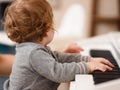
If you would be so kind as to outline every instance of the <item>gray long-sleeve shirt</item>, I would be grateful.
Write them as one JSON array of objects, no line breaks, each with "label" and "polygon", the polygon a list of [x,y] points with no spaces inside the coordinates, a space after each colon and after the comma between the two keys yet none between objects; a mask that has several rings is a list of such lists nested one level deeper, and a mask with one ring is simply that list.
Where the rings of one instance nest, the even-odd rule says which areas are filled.
[{"label": "gray long-sleeve shirt", "polygon": [[4,90],[57,90],[58,87],[61,82],[67,82],[75,79],[75,75],[78,74],[87,74],[88,72],[85,62],[87,62],[89,57],[87,56],[82,56],[79,54],[61,53],[62,52],[51,51],[49,47],[45,47],[39,44],[29,42],[27,43],[22,43],[17,45],[16,48],[16,52],[15,61],[13,66],[11,76],[10,74],[10,79],[5,82],[4,86]]}]

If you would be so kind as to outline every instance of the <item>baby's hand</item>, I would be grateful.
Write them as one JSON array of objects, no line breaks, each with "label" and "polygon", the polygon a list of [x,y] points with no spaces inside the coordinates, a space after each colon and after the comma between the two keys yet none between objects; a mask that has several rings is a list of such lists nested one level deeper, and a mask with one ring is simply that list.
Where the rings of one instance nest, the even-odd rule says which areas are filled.
[{"label": "baby's hand", "polygon": [[111,62],[104,58],[91,58],[89,63],[88,61],[87,63],[88,69],[89,73],[90,73],[96,70],[101,70],[99,71],[105,72],[107,70],[112,70],[114,66]]},{"label": "baby's hand", "polygon": [[76,43],[72,43],[68,45],[63,51],[63,52],[68,53],[81,53],[79,52],[83,51],[85,50]]},{"label": "baby's hand", "polygon": [[90,62],[95,62],[102,63],[106,65],[110,65],[108,66],[113,67],[115,66],[108,60],[104,58],[92,58],[91,57]]}]

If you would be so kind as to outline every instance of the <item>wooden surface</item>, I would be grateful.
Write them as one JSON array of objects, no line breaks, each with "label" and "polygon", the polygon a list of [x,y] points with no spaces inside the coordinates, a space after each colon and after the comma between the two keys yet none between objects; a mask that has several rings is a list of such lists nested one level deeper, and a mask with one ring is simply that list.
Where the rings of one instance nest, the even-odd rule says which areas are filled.
[{"label": "wooden surface", "polygon": [[[105,23],[110,24],[108,23],[112,24],[110,23],[115,24],[116,24],[118,28],[118,31],[120,31],[120,0],[116,0],[118,1],[118,15],[119,13],[118,17],[111,18],[105,17],[100,17],[98,14],[99,6],[98,8],[99,4],[99,1],[101,0],[92,0],[92,4],[93,2],[92,7],[92,15],[91,19],[92,17],[91,26],[90,36],[94,36],[96,32],[96,28],[97,24],[101,23]],[[112,6],[111,5],[111,7],[112,7]]]}]

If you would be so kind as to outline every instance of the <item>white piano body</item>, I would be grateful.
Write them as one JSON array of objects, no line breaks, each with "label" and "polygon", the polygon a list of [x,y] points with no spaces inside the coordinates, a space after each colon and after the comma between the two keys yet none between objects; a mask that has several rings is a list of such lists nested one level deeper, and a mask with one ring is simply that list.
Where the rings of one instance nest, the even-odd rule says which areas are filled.
[{"label": "white piano body", "polygon": [[[119,67],[120,67],[120,50],[119,52],[120,46],[119,48],[120,42],[120,33],[111,33],[104,35],[95,37],[81,42],[82,41],[78,42],[78,44],[85,49],[83,50],[85,51],[81,52],[81,54],[86,55],[90,55],[90,51],[91,49],[104,50],[110,50],[110,52],[111,52]],[[111,90],[120,90],[120,79],[117,79],[109,81],[95,85],[93,80],[93,76],[91,75],[76,75],[75,80],[76,81],[72,81],[70,84],[70,90],[108,90],[106,89]],[[116,47],[113,47],[114,46]]]},{"label": "white piano body", "polygon": [[113,80],[103,83],[96,85],[94,85],[93,79],[92,75],[76,75],[75,81],[71,82],[70,85],[70,90],[120,90],[120,79]]}]

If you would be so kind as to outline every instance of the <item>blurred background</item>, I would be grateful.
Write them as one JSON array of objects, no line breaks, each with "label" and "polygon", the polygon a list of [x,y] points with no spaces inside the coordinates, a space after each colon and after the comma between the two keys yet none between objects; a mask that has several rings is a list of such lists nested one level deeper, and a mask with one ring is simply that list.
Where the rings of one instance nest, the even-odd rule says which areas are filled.
[{"label": "blurred background", "polygon": [[[120,0],[48,0],[48,1],[51,5],[53,9],[54,17],[54,22],[56,31],[54,40],[50,44],[51,47],[55,50],[60,50],[66,46],[67,45],[73,42],[85,40],[89,38],[104,34],[106,34],[112,32],[119,32],[120,30]],[[0,53],[9,53],[14,54],[15,52],[14,47],[15,49],[15,43],[9,40],[3,30],[3,26],[0,22]],[[4,10],[8,4],[9,4],[10,0],[0,0],[0,20],[1,22],[1,20],[3,16]],[[63,90],[62,88],[61,90]]]},{"label": "blurred background", "polygon": [[55,49],[59,49],[64,48],[62,47],[66,45],[69,43],[76,41],[84,40],[86,39],[97,35],[106,34],[110,32],[120,31],[120,0],[49,0],[49,1],[53,7],[54,15],[55,27],[58,32],[56,34],[55,38],[52,43],[52,45],[56,45],[54,47]]}]

